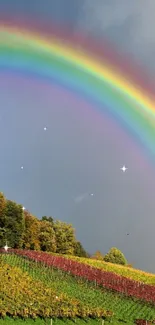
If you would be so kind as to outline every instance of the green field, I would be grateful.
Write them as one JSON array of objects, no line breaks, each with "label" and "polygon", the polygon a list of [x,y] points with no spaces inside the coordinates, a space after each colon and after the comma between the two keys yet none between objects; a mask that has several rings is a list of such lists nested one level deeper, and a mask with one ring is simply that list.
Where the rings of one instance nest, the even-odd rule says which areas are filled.
[{"label": "green field", "polygon": [[[4,254],[2,258],[4,265],[9,265],[9,267],[17,268],[16,270],[22,271],[22,274],[28,274],[35,282],[40,281],[46,288],[50,288],[56,292],[57,296],[62,294],[66,295],[70,299],[76,299],[82,304],[89,307],[96,308],[101,308],[112,311],[114,313],[114,317],[111,320],[112,324],[123,324],[123,322],[127,324],[133,324],[135,319],[146,319],[150,320],[155,319],[155,307],[139,301],[137,301],[131,298],[128,298],[123,295],[117,293],[111,292],[103,288],[96,287],[95,284],[88,282],[76,277],[74,277],[64,272],[55,269],[49,268],[35,262],[30,261],[16,255],[9,255]],[[5,320],[0,319],[0,324],[6,325],[7,324],[33,324],[40,325],[45,323],[44,321],[38,318],[34,321],[29,319],[24,321],[18,319],[14,321],[10,318],[6,318]],[[75,320],[76,324],[102,324],[102,320],[87,319],[87,322],[83,320],[76,318]],[[53,320],[53,324],[64,324],[64,320]],[[65,320],[66,325],[73,324],[73,321]],[[50,319],[48,319],[46,323],[50,325]],[[106,320],[104,324],[109,324]],[[20,284],[20,276],[19,278],[19,286]]]}]

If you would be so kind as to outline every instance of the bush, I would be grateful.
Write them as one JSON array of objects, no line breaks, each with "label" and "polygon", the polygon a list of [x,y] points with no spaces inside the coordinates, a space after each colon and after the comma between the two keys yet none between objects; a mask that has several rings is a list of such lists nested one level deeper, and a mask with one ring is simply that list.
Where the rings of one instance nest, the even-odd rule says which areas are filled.
[{"label": "bush", "polygon": [[127,265],[127,261],[123,253],[118,249],[114,247],[112,247],[108,253],[104,256],[104,261],[106,262],[115,263],[113,264]]},{"label": "bush", "polygon": [[99,260],[103,261],[104,259],[104,257],[100,251],[96,251],[96,253],[92,256],[90,257],[93,259]]}]

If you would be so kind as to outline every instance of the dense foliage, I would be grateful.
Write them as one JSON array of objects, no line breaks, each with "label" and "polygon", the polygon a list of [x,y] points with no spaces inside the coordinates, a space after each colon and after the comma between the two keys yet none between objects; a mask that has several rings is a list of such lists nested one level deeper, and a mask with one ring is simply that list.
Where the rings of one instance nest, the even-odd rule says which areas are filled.
[{"label": "dense foliage", "polygon": [[114,247],[112,247],[108,253],[104,256],[104,261],[107,262],[108,262],[121,265],[126,265],[127,263],[127,262],[122,252],[116,248]]},{"label": "dense foliage", "polygon": [[26,210],[24,212],[22,206],[10,200],[7,200],[2,192],[0,192],[0,247],[4,247],[7,241],[9,247],[15,248],[23,248],[27,249],[36,250],[46,251],[65,254],[87,257],[88,255],[80,242],[76,240],[75,231],[71,224],[55,220],[51,217],[43,216],[41,220],[34,216]]},{"label": "dense foliage", "polygon": [[[59,220],[55,220],[51,217],[43,216],[41,220],[34,216],[28,211],[23,209],[22,205],[16,203],[10,200],[7,200],[2,192],[0,192],[0,247],[4,247],[7,242],[10,247],[14,248],[18,248],[34,250],[38,250],[55,253],[73,255],[81,257],[90,257],[83,247],[81,243],[77,240],[75,234],[75,230],[71,224],[68,224]],[[105,260],[108,262],[119,264],[126,264],[126,260],[123,254],[116,248],[112,248],[109,253],[104,256],[98,251],[92,257],[98,260]]]}]

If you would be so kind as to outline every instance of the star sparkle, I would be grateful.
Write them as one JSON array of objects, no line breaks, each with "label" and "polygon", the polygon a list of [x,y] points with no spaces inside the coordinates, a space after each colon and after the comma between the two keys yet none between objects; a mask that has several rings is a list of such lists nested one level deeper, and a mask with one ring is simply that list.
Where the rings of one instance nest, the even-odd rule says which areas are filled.
[{"label": "star sparkle", "polygon": [[9,247],[8,246],[6,242],[6,246],[5,244],[4,248],[7,253],[8,248],[11,248]]},{"label": "star sparkle", "polygon": [[128,169],[125,165],[121,168],[120,169],[124,172],[126,172],[127,168]]}]

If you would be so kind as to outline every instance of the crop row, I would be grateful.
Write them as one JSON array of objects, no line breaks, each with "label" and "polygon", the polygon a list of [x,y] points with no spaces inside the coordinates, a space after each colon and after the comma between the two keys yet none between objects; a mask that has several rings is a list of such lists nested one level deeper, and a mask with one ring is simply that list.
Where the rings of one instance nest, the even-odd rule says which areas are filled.
[{"label": "crop row", "polygon": [[0,266],[0,279],[1,277],[0,286],[0,317],[10,316],[28,318],[28,317],[37,318],[38,316],[43,318],[50,317],[68,317],[73,318],[77,316],[83,318],[88,317],[97,318],[105,317],[110,317],[114,314],[101,308],[90,308],[74,298],[69,297],[63,293],[57,295],[57,292],[51,288],[48,287],[39,280],[35,280],[26,273],[22,272],[19,267],[12,267],[6,264],[1,261]]},{"label": "crop row", "polygon": [[18,250],[9,250],[19,255],[24,256],[37,262],[44,263],[46,265],[55,267],[62,270],[70,273],[70,274],[84,278],[90,281],[94,281],[97,284],[109,289],[122,293],[128,296],[134,297],[141,300],[155,304],[155,287],[150,285],[135,281],[122,276],[117,275],[113,273],[107,272],[89,265],[83,264],[61,256],[53,256],[47,253],[35,251],[22,250]]},{"label": "crop row", "polygon": [[155,274],[148,273],[140,270],[134,269],[133,268],[121,265],[111,264],[113,263],[107,263],[103,261],[93,259],[89,258],[80,258],[75,256],[71,256],[67,255],[66,257],[70,259],[74,260],[78,262],[83,263],[88,265],[93,266],[102,270],[115,273],[116,274],[123,276],[136,281],[146,283],[144,284],[154,285],[155,287]]},{"label": "crop row", "polygon": [[[38,280],[44,283],[46,287],[50,288],[56,292],[58,297],[63,294],[72,299],[76,299],[83,304],[83,306],[89,306],[89,310],[96,308],[104,310],[111,310],[114,314],[115,321],[119,319],[123,321],[134,321],[138,319],[143,319],[147,320],[149,325],[151,320],[155,319],[155,309],[153,306],[140,302],[128,297],[123,296],[117,292],[113,293],[108,290],[103,289],[95,288],[93,282],[85,281],[78,277],[74,278],[66,272],[64,272],[58,269],[49,267],[45,267],[44,265],[31,260],[26,259],[21,256],[13,254],[6,254],[2,255],[2,261],[3,261],[11,266],[20,268],[25,273],[27,273],[34,279],[38,282]],[[142,323],[140,321],[139,325]]]}]

